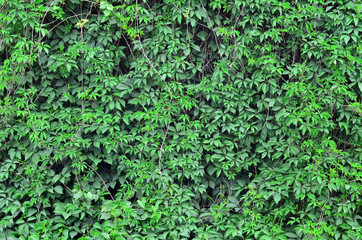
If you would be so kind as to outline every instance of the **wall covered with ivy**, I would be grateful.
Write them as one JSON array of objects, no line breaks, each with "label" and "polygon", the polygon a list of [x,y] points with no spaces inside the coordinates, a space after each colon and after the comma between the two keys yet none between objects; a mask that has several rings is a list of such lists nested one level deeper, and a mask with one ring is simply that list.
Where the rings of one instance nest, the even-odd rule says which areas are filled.
[{"label": "wall covered with ivy", "polygon": [[362,6],[360,1],[300,0],[290,1],[268,0],[150,0],[0,0],[0,239],[281,239],[361,239],[362,225],[362,98]]}]

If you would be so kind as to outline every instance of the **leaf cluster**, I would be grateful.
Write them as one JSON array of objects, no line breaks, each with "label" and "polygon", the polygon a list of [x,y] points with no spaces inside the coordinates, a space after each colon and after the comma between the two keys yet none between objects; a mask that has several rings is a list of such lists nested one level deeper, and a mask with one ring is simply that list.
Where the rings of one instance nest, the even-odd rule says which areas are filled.
[{"label": "leaf cluster", "polygon": [[361,203],[362,111],[361,5],[359,1],[299,0],[291,2],[285,1],[166,0],[162,1],[104,0],[91,1],[69,0],[52,1],[38,0],[0,0],[0,237],[6,239],[355,239],[361,239],[362,217]]}]

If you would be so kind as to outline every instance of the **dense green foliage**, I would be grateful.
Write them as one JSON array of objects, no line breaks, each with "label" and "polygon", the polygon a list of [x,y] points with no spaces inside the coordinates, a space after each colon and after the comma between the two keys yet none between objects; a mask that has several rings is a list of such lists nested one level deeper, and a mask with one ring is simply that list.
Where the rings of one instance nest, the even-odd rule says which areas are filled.
[{"label": "dense green foliage", "polygon": [[361,239],[362,225],[362,110],[361,106],[362,76],[362,6],[360,1],[300,0],[291,1],[253,0],[166,0],[160,1],[122,0],[53,0],[0,0],[0,239],[344,239]]}]

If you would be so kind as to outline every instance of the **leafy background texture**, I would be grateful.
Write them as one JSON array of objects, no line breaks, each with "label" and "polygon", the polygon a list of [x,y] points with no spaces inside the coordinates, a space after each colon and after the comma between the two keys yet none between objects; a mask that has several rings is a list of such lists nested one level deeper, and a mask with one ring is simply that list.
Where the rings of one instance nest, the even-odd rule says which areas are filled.
[{"label": "leafy background texture", "polygon": [[362,4],[356,0],[298,0],[290,1],[268,0],[107,0],[0,0],[0,239],[282,239],[361,239],[362,227],[362,104]]}]

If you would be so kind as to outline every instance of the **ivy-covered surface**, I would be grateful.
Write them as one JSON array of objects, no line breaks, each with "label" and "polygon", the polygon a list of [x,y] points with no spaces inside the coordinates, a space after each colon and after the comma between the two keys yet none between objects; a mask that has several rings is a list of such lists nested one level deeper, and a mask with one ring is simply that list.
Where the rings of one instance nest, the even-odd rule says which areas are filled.
[{"label": "ivy-covered surface", "polygon": [[261,0],[228,1],[224,0],[165,0],[161,1],[121,0],[104,1],[56,0],[0,0],[0,239],[304,239],[362,239],[361,181],[362,177],[362,110],[361,106],[362,76],[362,6],[360,1],[299,0],[293,1]]}]

